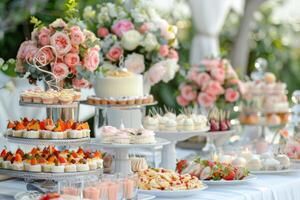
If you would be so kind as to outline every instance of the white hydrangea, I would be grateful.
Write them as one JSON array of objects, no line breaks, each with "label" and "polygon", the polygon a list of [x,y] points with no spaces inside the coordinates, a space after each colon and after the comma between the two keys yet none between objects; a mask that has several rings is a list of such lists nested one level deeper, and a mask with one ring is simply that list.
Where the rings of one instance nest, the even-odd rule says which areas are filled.
[{"label": "white hydrangea", "polygon": [[109,3],[106,4],[106,5],[108,9],[109,16],[113,18],[116,18],[118,15],[115,4]]},{"label": "white hydrangea", "polygon": [[162,61],[163,63],[164,68],[165,66],[166,72],[164,73],[163,80],[166,83],[173,79],[174,79],[176,73],[179,69],[179,66],[175,60],[171,59],[167,59],[167,60]]},{"label": "white hydrangea", "polygon": [[83,13],[83,17],[85,20],[92,19],[96,16],[96,12],[97,11],[93,10],[92,6],[88,6],[84,8]]},{"label": "white hydrangea", "polygon": [[140,33],[138,31],[134,30],[130,30],[126,32],[125,32],[122,37],[121,40],[121,44],[124,49],[131,51],[137,48],[137,47],[140,43],[142,39],[142,37]]},{"label": "white hydrangea", "polygon": [[101,7],[100,11],[97,16],[98,23],[101,25],[102,25],[106,22],[110,22],[111,18],[110,20],[109,12],[107,7]]},{"label": "white hydrangea", "polygon": [[142,45],[145,49],[148,52],[152,51],[156,48],[157,48],[159,44],[158,43],[157,39],[155,35],[151,33],[147,33],[143,41],[142,40]]}]

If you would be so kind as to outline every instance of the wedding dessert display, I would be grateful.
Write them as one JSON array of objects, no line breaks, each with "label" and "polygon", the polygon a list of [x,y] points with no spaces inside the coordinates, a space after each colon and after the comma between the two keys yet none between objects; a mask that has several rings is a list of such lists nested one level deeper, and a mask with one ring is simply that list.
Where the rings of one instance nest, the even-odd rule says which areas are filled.
[{"label": "wedding dessert display", "polygon": [[191,131],[204,130],[208,125],[206,116],[199,114],[194,113],[190,110],[186,110],[178,115],[170,110],[166,109],[165,113],[161,110],[152,109],[149,115],[145,116],[145,117],[143,121],[143,126],[147,129],[155,131]]},{"label": "wedding dessert display", "polygon": [[138,173],[139,177],[138,186],[140,190],[160,190],[165,191],[190,190],[203,188],[205,187],[200,180],[196,177],[189,174],[179,174],[174,171],[161,168],[152,168],[144,170]]},{"label": "wedding dessert display", "polygon": [[97,106],[98,105],[109,105],[113,106],[115,105],[119,106],[126,105],[138,105],[149,104],[154,103],[154,99],[152,95],[144,95],[142,96],[133,96],[129,97],[125,96],[117,98],[113,97],[106,98],[102,98],[95,96],[90,96],[87,98],[87,102],[88,104]]},{"label": "wedding dessert display", "polygon": [[28,103],[49,104],[70,104],[74,102],[79,101],[81,97],[81,93],[72,89],[64,89],[60,91],[54,90],[52,89],[45,91],[38,87],[32,90],[28,90],[21,92],[20,97],[20,102],[24,103]]},{"label": "wedding dessert display", "polygon": [[76,122],[73,120],[69,120],[65,122],[61,120],[55,122],[51,119],[47,119],[41,120],[33,119],[29,120],[26,117],[18,121],[8,121],[6,135],[8,137],[26,138],[31,139],[67,139],[90,138],[90,130],[89,126],[87,122]]},{"label": "wedding dessert display", "polygon": [[36,147],[32,148],[31,151],[26,153],[20,148],[14,153],[5,149],[2,150],[0,156],[0,167],[3,169],[21,171],[37,172],[54,173],[82,172],[91,170],[95,170],[99,168],[103,168],[102,152],[97,151],[93,152],[85,151],[80,147],[77,151],[71,150],[66,150],[60,151],[53,146],[49,146],[42,149]]},{"label": "wedding dessert display", "polygon": [[102,143],[106,143],[125,144],[149,144],[154,143],[156,142],[155,138],[155,134],[153,131],[142,128],[142,127],[138,129],[128,128],[121,127],[120,129],[110,126],[103,126],[102,129],[101,133]]}]

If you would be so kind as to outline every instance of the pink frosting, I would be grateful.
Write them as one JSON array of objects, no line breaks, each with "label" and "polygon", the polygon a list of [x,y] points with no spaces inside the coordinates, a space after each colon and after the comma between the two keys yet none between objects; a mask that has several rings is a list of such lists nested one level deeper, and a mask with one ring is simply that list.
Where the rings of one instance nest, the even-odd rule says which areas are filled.
[{"label": "pink frosting", "polygon": [[129,138],[129,136],[127,132],[123,131],[118,131],[120,132],[117,132],[116,136],[122,138]]},{"label": "pink frosting", "polygon": [[155,133],[153,131],[142,128],[140,128],[138,132],[141,133],[142,136],[155,136]]},{"label": "pink frosting", "polygon": [[115,134],[119,131],[117,128],[110,126],[106,126],[102,127],[102,135],[111,136]]}]

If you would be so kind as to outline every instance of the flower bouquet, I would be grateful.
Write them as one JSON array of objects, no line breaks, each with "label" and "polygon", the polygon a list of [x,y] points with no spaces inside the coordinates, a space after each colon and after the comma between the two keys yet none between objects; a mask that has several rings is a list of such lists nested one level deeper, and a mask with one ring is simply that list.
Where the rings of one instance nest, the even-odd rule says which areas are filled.
[{"label": "flower bouquet", "polygon": [[175,74],[179,68],[177,63],[178,59],[178,54],[175,49],[178,45],[176,35],[177,31],[177,27],[171,25],[165,20],[160,17],[147,1],[133,1],[125,0],[122,5],[117,3],[105,3],[97,6],[97,11],[90,6],[84,8],[83,18],[86,24],[96,32],[101,41],[101,48],[100,52],[101,60],[100,65],[101,73],[105,73],[106,69],[111,69],[122,66],[134,73],[144,75],[144,84],[152,86],[161,81],[167,82],[174,78]]},{"label": "flower bouquet", "polygon": [[57,19],[52,23],[47,26],[43,25],[40,21],[33,17],[31,21],[36,25],[31,35],[31,39],[23,42],[18,50],[16,66],[16,70],[21,76],[28,75],[27,77],[30,83],[34,83],[38,80],[43,80],[48,83],[48,86],[57,87],[59,82],[63,82],[64,87],[73,87],[77,89],[85,88],[90,86],[90,80],[91,76],[98,66],[100,61],[99,50],[100,50],[99,41],[93,33],[74,24],[67,24],[63,19]]},{"label": "flower bouquet", "polygon": [[240,88],[242,83],[239,79],[236,73],[230,64],[227,59],[207,59],[202,61],[200,65],[194,66],[188,71],[186,81],[180,85],[179,90],[179,94],[177,97],[177,101],[179,105],[183,106],[187,106],[191,104],[198,104],[206,108],[210,108],[215,105],[219,105],[220,109],[227,105],[231,105],[236,102],[240,99]]}]

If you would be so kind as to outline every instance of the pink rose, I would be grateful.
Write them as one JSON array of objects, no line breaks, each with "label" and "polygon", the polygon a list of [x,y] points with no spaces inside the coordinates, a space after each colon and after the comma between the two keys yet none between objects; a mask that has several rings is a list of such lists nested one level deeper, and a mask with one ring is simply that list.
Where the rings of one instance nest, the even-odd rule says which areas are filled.
[{"label": "pink rose", "polygon": [[123,54],[123,49],[121,47],[117,46],[113,46],[106,55],[106,57],[110,60],[114,62],[118,61]]},{"label": "pink rose", "polygon": [[205,68],[209,71],[214,68],[219,67],[221,62],[219,59],[206,59],[202,61],[201,60],[201,64],[205,66]]},{"label": "pink rose", "polygon": [[69,53],[65,55],[64,60],[65,63],[68,67],[72,68],[76,67],[76,65],[80,64],[80,59],[78,54],[73,53]]},{"label": "pink rose", "polygon": [[69,73],[69,71],[67,65],[66,65],[63,63],[55,63],[54,65],[53,63],[52,70],[52,71],[57,78],[61,80],[67,77]]},{"label": "pink rose", "polygon": [[187,78],[192,81],[196,81],[198,73],[198,71],[197,67],[193,67],[188,71]]},{"label": "pink rose", "polygon": [[197,74],[194,80],[200,88],[202,85],[203,87],[204,83],[208,83],[210,81],[210,77],[206,72],[202,72],[202,73]]},{"label": "pink rose", "polygon": [[42,46],[49,45],[50,43],[50,37],[51,31],[45,27],[43,27],[39,32],[38,36],[38,40],[39,42]]},{"label": "pink rose", "polygon": [[162,80],[166,71],[165,67],[164,67],[160,62],[155,64],[149,69],[148,73],[149,77],[149,81],[151,85],[154,85]]},{"label": "pink rose", "polygon": [[172,49],[169,51],[168,58],[173,59],[177,61],[179,60],[179,56],[177,51],[173,49]]},{"label": "pink rose", "polygon": [[189,103],[189,101],[185,99],[185,98],[181,96],[177,96],[176,99],[177,103],[181,106],[187,106]]},{"label": "pink rose", "polygon": [[211,95],[212,96],[216,96],[224,93],[224,89],[219,82],[215,81],[212,81],[212,80],[208,82],[203,85],[202,90],[207,93]]},{"label": "pink rose", "polygon": [[202,106],[206,107],[210,107],[213,106],[216,99],[216,97],[204,92],[202,92],[198,95],[197,99],[198,103]]},{"label": "pink rose", "polygon": [[36,57],[40,64],[46,64],[50,62],[54,59],[54,55],[51,48],[47,47],[46,48],[42,48],[39,52],[38,50],[38,55],[37,53]]},{"label": "pink rose", "polygon": [[164,57],[168,56],[169,52],[169,50],[168,45],[161,45],[159,49],[159,55],[163,57]]},{"label": "pink rose", "polygon": [[72,26],[70,29],[70,33],[71,43],[74,45],[78,45],[84,42],[85,40],[85,36],[81,30],[79,26]]},{"label": "pink rose", "polygon": [[210,72],[212,77],[212,78],[221,83],[223,83],[225,78],[225,72],[223,68],[219,68],[215,67],[216,68],[212,68]]},{"label": "pink rose", "polygon": [[187,100],[190,101],[191,101],[195,100],[197,96],[197,92],[192,89],[194,88],[190,85],[182,85],[180,88],[180,92],[182,97]]},{"label": "pink rose", "polygon": [[72,45],[70,52],[70,53],[74,53],[79,54],[79,45]]},{"label": "pink rose", "polygon": [[86,53],[83,59],[83,65],[90,71],[95,71],[98,66],[100,62],[99,51],[99,49],[97,48],[93,48],[91,49],[87,52]]},{"label": "pink rose", "polygon": [[19,73],[24,74],[26,73],[26,70],[21,60],[17,59],[16,62],[16,66],[15,71]]},{"label": "pink rose", "polygon": [[98,36],[104,38],[108,35],[109,35],[109,32],[107,28],[103,27],[99,27],[98,31],[97,32]]},{"label": "pink rose", "polygon": [[112,32],[116,34],[117,36],[121,37],[123,34],[124,33],[132,29],[134,29],[134,26],[132,22],[126,19],[123,19],[115,23],[112,27]]},{"label": "pink rose", "polygon": [[149,29],[149,24],[147,23],[143,23],[139,28],[139,32],[143,34],[147,32]]},{"label": "pink rose", "polygon": [[72,84],[75,89],[77,89],[88,88],[90,84],[89,83],[87,80],[83,79],[83,78],[79,80],[80,79],[75,78],[72,80]]},{"label": "pink rose", "polygon": [[70,39],[66,33],[57,31],[55,34],[50,37],[50,44],[55,48],[58,55],[60,56],[65,54],[69,52],[71,49],[72,48]]},{"label": "pink rose", "polygon": [[27,57],[31,61],[33,57],[37,51],[38,50],[37,47],[37,43],[34,41],[28,40],[30,41],[25,41],[20,45],[17,55],[17,59],[25,60]]},{"label": "pink rose", "polygon": [[231,103],[237,101],[239,98],[239,93],[235,90],[231,89],[233,88],[228,88],[227,90],[226,88],[225,95],[225,100]]}]

